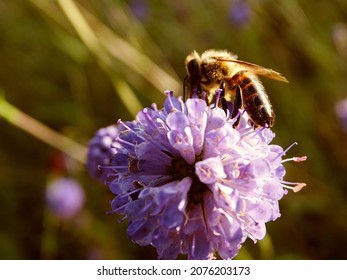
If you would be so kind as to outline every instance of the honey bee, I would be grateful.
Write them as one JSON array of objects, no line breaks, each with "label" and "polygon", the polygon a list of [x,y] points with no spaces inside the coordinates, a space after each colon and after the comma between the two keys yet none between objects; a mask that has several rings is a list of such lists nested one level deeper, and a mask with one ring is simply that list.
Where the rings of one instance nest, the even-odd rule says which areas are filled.
[{"label": "honey bee", "polygon": [[[289,83],[287,79],[279,73],[273,70],[265,68],[261,66],[244,61],[238,60],[236,55],[224,50],[215,50],[211,49],[204,52],[201,56],[195,51],[188,55],[185,61],[186,70],[188,74],[184,81],[184,93],[183,98],[186,99],[195,95],[205,100],[207,104],[218,103],[218,106],[225,110],[230,109],[232,118],[237,116],[240,108],[243,108],[248,113],[251,123],[256,127],[271,127],[274,125],[275,117],[269,98],[257,75],[280,81]],[[216,90],[220,88],[220,95],[216,96]],[[231,103],[234,108],[229,108]]]}]

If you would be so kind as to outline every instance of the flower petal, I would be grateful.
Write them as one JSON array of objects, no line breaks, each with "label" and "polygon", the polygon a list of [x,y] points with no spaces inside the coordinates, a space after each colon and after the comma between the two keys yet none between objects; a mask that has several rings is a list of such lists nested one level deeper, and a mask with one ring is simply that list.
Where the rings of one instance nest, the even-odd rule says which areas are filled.
[{"label": "flower petal", "polygon": [[204,160],[200,161],[195,164],[195,172],[198,177],[200,181],[206,184],[211,184],[217,182],[226,177],[226,175],[223,168],[223,164],[220,158],[221,157],[214,157],[212,158],[208,158]]}]

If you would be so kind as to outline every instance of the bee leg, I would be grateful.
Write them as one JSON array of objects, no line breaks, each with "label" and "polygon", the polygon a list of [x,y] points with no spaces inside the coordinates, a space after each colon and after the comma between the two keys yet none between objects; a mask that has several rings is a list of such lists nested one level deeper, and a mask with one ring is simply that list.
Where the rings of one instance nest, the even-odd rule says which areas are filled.
[{"label": "bee leg", "polygon": [[239,110],[242,106],[243,100],[242,102],[242,97],[241,90],[239,86],[236,86],[235,89],[235,96],[231,118],[235,118],[238,114],[238,117],[236,121],[233,126],[235,128],[238,124],[240,119]]},{"label": "bee leg", "polygon": [[196,88],[192,89],[193,93],[193,95],[198,96],[198,98],[203,99],[204,99],[203,96],[201,89],[201,85],[199,81],[196,86]]},{"label": "bee leg", "polygon": [[225,93],[225,89],[226,85],[224,81],[222,81],[219,88],[221,90],[220,97],[224,97]]},{"label": "bee leg", "polygon": [[188,85],[189,76],[188,75],[184,78],[183,87],[183,99],[184,101],[188,99],[189,97],[187,95],[186,89]]},{"label": "bee leg", "polygon": [[188,74],[184,79],[183,84],[183,100],[187,100],[188,98],[197,97],[201,99],[203,99],[202,96],[203,98],[201,91],[201,86],[200,82],[192,80],[192,76],[191,78]]},{"label": "bee leg", "polygon": [[215,92],[219,91],[218,95],[215,95],[216,101],[215,99],[215,103],[216,107],[221,107],[227,114],[227,104],[225,98],[224,99],[225,93],[225,83],[223,82],[222,81],[219,88],[220,89]]},{"label": "bee leg", "polygon": [[[220,85],[219,89],[220,91],[218,98],[216,101],[216,105],[218,106],[222,108],[225,112],[227,115],[229,110],[229,113],[232,112],[233,108],[231,102],[228,102],[226,98],[225,93],[226,83],[223,81]],[[219,102],[220,102],[220,106],[219,106]]]}]

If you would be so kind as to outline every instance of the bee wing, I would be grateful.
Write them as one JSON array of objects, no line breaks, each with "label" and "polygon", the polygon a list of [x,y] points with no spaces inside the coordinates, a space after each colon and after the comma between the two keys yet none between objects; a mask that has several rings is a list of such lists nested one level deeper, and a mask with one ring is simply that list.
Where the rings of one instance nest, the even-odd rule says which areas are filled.
[{"label": "bee wing", "polygon": [[245,61],[237,60],[222,58],[217,58],[217,60],[221,61],[225,61],[235,63],[240,66],[243,70],[249,71],[261,76],[279,81],[289,83],[289,81],[281,74],[271,69],[265,68],[261,66],[251,63]]}]

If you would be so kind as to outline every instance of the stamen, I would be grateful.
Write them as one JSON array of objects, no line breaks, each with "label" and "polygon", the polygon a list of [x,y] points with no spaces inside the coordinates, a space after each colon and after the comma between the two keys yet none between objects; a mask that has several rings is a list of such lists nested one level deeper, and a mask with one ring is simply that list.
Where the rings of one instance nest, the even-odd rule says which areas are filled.
[{"label": "stamen", "polygon": [[[251,135],[252,134],[257,134],[258,132],[259,131],[252,129],[251,127],[249,128],[244,129],[246,130],[248,129],[249,131],[244,133],[241,137],[239,141],[239,142],[244,139]],[[240,114],[240,111],[239,112]]]},{"label": "stamen", "polygon": [[[112,209],[114,210],[108,211],[107,210],[106,215],[111,215],[116,213],[119,208],[115,209]],[[124,206],[123,205],[123,207],[124,207]]]},{"label": "stamen", "polygon": [[[116,213],[127,206],[128,206],[128,203],[126,203],[121,206],[110,211],[107,211],[106,214],[109,215]],[[124,194],[118,197],[125,197],[130,196],[136,193],[137,192],[141,191],[141,189],[136,189],[132,191]]]},{"label": "stamen", "polygon": [[108,165],[109,166],[102,165],[98,165],[98,170],[105,169],[118,169],[116,170],[121,169],[128,169],[128,166],[124,166],[116,165],[118,166]]},{"label": "stamen", "polygon": [[223,90],[224,89],[219,89],[221,88],[218,89],[215,91],[216,97],[215,107],[218,107],[220,97]]},{"label": "stamen", "polygon": [[291,144],[286,150],[282,152],[281,156],[284,156],[286,153],[287,152],[294,146],[298,144],[299,143],[295,142]]},{"label": "stamen", "polygon": [[164,93],[167,95],[168,99],[170,102],[172,108],[175,108],[172,101],[173,93],[173,91],[168,90],[167,89]]},{"label": "stamen", "polygon": [[159,111],[157,106],[156,103],[152,103],[151,106],[152,107],[154,111],[158,112]]},{"label": "stamen", "polygon": [[[299,162],[304,161],[307,159],[307,156],[303,156],[301,157],[294,157],[287,159],[282,160],[281,162],[283,163],[289,161]],[[281,153],[279,154],[278,155],[276,158],[284,156],[292,147],[298,144],[299,143],[295,142],[293,143],[285,150]]]},{"label": "stamen", "polygon": [[173,91],[171,90],[165,90],[164,93],[166,95],[170,98],[173,96]]},{"label": "stamen", "polygon": [[[301,183],[287,182],[283,182],[281,183],[286,183],[284,184],[281,184],[284,188],[285,188],[293,190],[293,192],[299,192],[302,188],[306,186],[306,184],[305,183]],[[294,185],[294,187],[288,186],[289,185],[293,185]],[[285,184],[287,184],[289,184],[287,185],[286,185]]]},{"label": "stamen", "polygon": [[307,156],[303,156],[301,157],[293,157],[293,161],[298,162],[305,161],[307,158]]},{"label": "stamen", "polygon": [[117,136],[116,141],[117,141],[123,144],[128,145],[134,147],[138,144],[136,143],[134,144],[130,142],[124,140],[118,137]]},{"label": "stamen", "polygon": [[120,223],[127,219],[129,217],[125,216],[117,221]]},{"label": "stamen", "polygon": [[297,185],[302,183],[298,182],[295,182],[283,181],[282,179],[281,184],[283,185],[284,183],[285,186],[290,185]]},{"label": "stamen", "polygon": [[302,188],[306,186],[306,184],[305,183],[301,183],[299,184],[293,188],[294,193],[295,192],[299,192]]},{"label": "stamen", "polygon": [[134,132],[133,130],[120,119],[117,121],[117,124],[121,125],[128,130]]},{"label": "stamen", "polygon": [[[107,211],[106,214],[108,215],[113,214],[124,208],[129,204],[127,203],[126,203],[121,206],[110,211]],[[141,191],[141,189],[136,189],[132,191],[124,194],[118,197],[125,197],[130,196],[136,193],[137,192]]]},{"label": "stamen", "polygon": [[307,158],[307,156],[303,156],[301,157],[294,157],[282,160],[282,163],[290,161],[299,162],[305,161]]},{"label": "stamen", "polygon": [[[239,119],[246,111],[243,109],[237,109],[237,111],[236,115],[232,118],[236,120],[235,121]],[[235,108],[233,107],[232,113],[236,108]]]}]

